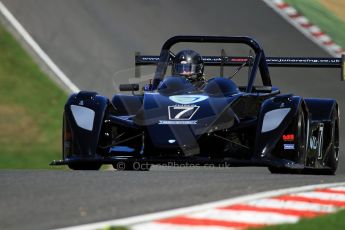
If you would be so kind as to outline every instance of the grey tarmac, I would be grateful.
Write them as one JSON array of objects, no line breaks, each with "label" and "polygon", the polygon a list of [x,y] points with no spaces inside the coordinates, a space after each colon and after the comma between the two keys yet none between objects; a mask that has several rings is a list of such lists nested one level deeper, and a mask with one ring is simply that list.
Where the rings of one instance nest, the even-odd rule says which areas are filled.
[{"label": "grey tarmac", "polygon": [[[262,43],[267,56],[329,56],[325,52],[290,25],[261,1],[249,0],[233,1],[227,0],[207,1],[193,0],[189,1],[175,0],[168,1],[158,0],[130,0],[126,1],[94,0],[3,0],[3,2],[53,60],[79,88],[86,90],[95,90],[108,97],[117,91],[116,87],[119,82],[126,81],[132,70],[134,63],[134,51],[140,51],[144,54],[158,54],[162,43],[168,38],[174,35],[244,35],[253,36]],[[266,168],[249,167],[245,168],[204,168],[154,167],[150,172],[126,172],[104,171],[93,172],[58,170],[0,170],[0,229],[47,229],[70,226],[125,217],[181,207],[274,189],[343,181],[345,177],[344,130],[341,125],[341,144],[340,167],[337,176],[289,175],[271,175]],[[345,108],[344,91],[345,84],[339,81],[340,70],[324,69],[271,69],[272,83],[285,91],[308,97],[337,98],[341,109]],[[341,112],[341,122],[345,118]]]}]

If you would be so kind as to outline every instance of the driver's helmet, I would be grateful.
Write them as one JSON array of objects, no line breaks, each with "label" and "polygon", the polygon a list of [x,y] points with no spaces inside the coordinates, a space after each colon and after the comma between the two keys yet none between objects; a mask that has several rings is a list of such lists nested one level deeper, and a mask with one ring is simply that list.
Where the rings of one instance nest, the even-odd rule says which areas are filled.
[{"label": "driver's helmet", "polygon": [[172,71],[172,75],[175,76],[183,76],[185,77],[192,82],[198,81],[203,79],[204,65],[204,63],[202,57],[196,52],[192,50],[183,50],[176,54],[176,55],[173,60]]}]

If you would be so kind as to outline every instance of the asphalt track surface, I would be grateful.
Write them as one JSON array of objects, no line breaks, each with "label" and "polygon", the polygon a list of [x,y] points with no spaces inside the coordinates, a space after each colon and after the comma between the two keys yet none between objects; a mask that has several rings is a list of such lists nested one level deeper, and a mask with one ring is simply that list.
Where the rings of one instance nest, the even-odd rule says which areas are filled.
[{"label": "asphalt track surface", "polygon": [[[306,38],[262,2],[253,0],[231,1],[176,1],[132,0],[120,2],[116,1],[68,0],[3,0],[3,2],[53,60],[81,89],[94,90],[109,96],[116,91],[115,84],[121,74],[126,75],[129,71],[122,71],[133,67],[133,53],[138,50],[146,54],[158,54],[161,45],[169,37],[175,35],[248,35],[256,37],[263,45],[267,56],[329,56]],[[84,172],[49,170],[0,170],[0,229],[45,229],[69,226],[130,216],[185,206],[274,189],[292,187],[311,184],[345,181],[345,158],[341,150],[339,171],[336,176],[290,175],[271,175],[266,168],[194,168],[154,167],[150,172],[116,172],[112,171]],[[273,84],[279,86],[283,92],[293,92],[301,96],[336,98],[341,108],[345,108],[344,91],[345,84],[339,81],[340,70],[302,69],[285,69],[271,69]],[[341,125],[341,149],[344,149],[344,129]],[[341,122],[345,118],[341,113]]]}]

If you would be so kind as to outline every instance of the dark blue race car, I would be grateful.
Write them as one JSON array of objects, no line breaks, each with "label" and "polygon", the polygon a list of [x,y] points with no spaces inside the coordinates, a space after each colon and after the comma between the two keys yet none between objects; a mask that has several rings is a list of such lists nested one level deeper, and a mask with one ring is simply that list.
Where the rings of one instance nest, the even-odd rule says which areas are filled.
[{"label": "dark blue race car", "polygon": [[[119,90],[132,91],[134,95],[115,94],[111,100],[94,92],[82,91],[70,96],[65,106],[63,118],[63,160],[52,161],[51,165],[67,165],[74,170],[97,170],[104,164],[112,164],[117,170],[148,170],[152,164],[176,165],[266,166],[273,173],[301,173],[334,174],[337,168],[339,153],[339,110],[337,102],[332,99],[323,99],[305,98],[291,94],[281,94],[278,88],[272,87],[268,66],[303,67],[327,67],[342,68],[343,58],[266,58],[263,49],[252,37],[180,36],[170,38],[164,43],[160,56],[136,56],[136,65],[157,65],[152,83],[147,84],[142,93],[134,93],[140,86],[136,84],[121,85]],[[216,66],[221,70],[219,76],[212,77],[208,80],[202,79],[202,84],[196,84],[190,79],[182,75],[167,74],[167,69],[174,65],[175,54],[171,52],[171,47],[177,43],[195,43],[242,44],[249,46],[253,53],[245,57],[235,57],[227,56],[222,52],[222,56],[203,56],[202,61],[203,67]],[[231,79],[242,68],[248,68],[247,85],[239,86]],[[223,76],[223,68],[234,65],[237,69],[231,77]],[[261,76],[262,85],[256,85],[256,76]]]}]

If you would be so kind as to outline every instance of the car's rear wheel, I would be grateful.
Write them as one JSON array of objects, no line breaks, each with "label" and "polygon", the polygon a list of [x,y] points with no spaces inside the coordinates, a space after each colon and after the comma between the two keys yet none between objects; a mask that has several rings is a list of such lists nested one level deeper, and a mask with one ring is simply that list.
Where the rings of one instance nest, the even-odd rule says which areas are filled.
[{"label": "car's rear wheel", "polygon": [[335,107],[332,112],[331,129],[331,130],[330,151],[325,163],[330,168],[325,170],[326,175],[327,174],[334,175],[337,169],[339,160],[339,118],[338,111]]},{"label": "car's rear wheel", "polygon": [[[306,128],[306,124],[308,121],[306,123],[305,115],[302,108],[303,107],[299,108],[298,114],[294,120],[293,119],[292,127],[296,139],[295,140],[294,144],[296,148],[296,153],[289,160],[293,161],[300,164],[305,165],[306,153]],[[289,173],[294,174],[298,173],[302,173],[304,171],[301,169],[296,169],[273,167],[268,167],[269,171],[272,173],[284,174]]]}]

